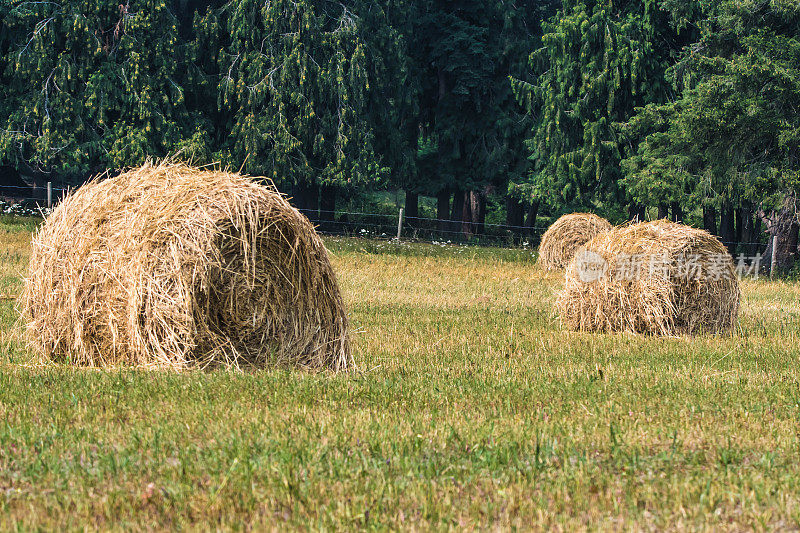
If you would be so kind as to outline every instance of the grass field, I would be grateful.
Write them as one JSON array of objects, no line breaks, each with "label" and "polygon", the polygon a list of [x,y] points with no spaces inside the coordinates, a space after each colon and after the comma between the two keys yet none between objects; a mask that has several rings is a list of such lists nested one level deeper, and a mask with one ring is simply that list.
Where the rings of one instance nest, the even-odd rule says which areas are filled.
[{"label": "grass field", "polygon": [[176,373],[130,370],[95,371],[41,364],[19,344],[13,298],[21,288],[33,223],[5,218],[0,221],[0,486],[0,529],[144,528],[257,529],[291,528],[458,529],[519,527],[525,529],[796,529],[800,521],[800,304],[800,283],[746,281],[740,329],[732,336],[664,339],[619,335],[589,335],[564,332],[551,308],[561,277],[540,273],[530,252],[328,239],[352,318],[355,355],[360,370],[350,376],[285,371]]}]

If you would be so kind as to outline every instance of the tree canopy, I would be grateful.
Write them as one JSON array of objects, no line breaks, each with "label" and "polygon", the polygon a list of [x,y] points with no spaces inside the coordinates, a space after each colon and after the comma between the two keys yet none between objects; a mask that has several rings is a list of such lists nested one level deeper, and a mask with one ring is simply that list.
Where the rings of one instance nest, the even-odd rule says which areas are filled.
[{"label": "tree canopy", "polygon": [[385,189],[404,190],[409,215],[417,216],[419,196],[435,196],[438,218],[464,221],[468,232],[479,232],[488,211],[522,226],[523,203],[528,208],[528,225],[535,225],[537,212],[550,216],[576,210],[595,210],[619,223],[629,217],[668,216],[705,227],[733,243],[760,239],[759,223],[791,245],[798,227],[794,207],[800,183],[798,103],[800,99],[800,8],[793,0],[533,0],[480,2],[476,0],[341,0],[153,0],[37,2],[10,0],[0,3],[0,164],[14,166],[28,174],[82,176],[141,163],[145,158],[178,154],[198,164],[217,163],[274,179],[303,209],[335,216],[336,199]]},{"label": "tree canopy", "polygon": [[93,2],[15,2],[4,7],[2,26],[4,81],[2,112],[3,127],[0,131],[0,158],[33,167],[38,170],[77,173],[133,165],[141,162],[148,156],[179,150],[189,123],[184,103],[185,95],[181,81],[182,44],[178,38],[176,18],[162,0],[141,0],[133,4],[101,0]]}]

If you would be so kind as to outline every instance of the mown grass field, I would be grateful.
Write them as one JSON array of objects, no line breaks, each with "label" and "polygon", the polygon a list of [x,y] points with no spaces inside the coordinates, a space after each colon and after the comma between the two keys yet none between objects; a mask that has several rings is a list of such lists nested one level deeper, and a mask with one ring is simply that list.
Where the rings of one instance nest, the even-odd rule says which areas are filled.
[{"label": "mown grass field", "polygon": [[664,339],[619,335],[589,335],[564,332],[551,308],[561,277],[540,273],[530,252],[328,239],[351,314],[358,371],[350,376],[273,370],[244,373],[221,371],[183,373],[130,370],[97,371],[42,364],[20,345],[13,298],[21,289],[33,222],[2,219],[0,231],[0,530],[103,528],[274,529],[476,529],[518,526],[523,529],[795,529],[800,523],[800,283],[746,281],[740,329],[732,336]]}]

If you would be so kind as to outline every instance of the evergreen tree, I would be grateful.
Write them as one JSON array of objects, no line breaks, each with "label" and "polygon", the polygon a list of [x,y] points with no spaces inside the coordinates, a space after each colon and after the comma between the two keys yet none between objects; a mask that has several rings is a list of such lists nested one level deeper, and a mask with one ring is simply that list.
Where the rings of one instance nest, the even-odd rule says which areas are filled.
[{"label": "evergreen tree", "polygon": [[138,164],[151,155],[163,155],[180,149],[187,124],[179,58],[180,47],[175,18],[162,0],[131,0],[124,4],[111,0],[83,1],[72,0],[63,2],[20,2],[3,8],[0,50],[4,58],[3,127],[0,131],[0,158],[44,172],[81,173]]},{"label": "evergreen tree", "polygon": [[613,128],[614,123],[628,120],[637,106],[665,99],[669,87],[663,77],[674,36],[663,34],[666,16],[655,1],[565,0],[559,13],[545,26],[542,47],[531,56],[530,67],[537,74],[532,84],[520,80],[515,83],[516,94],[526,106],[534,122],[528,149],[534,166],[528,185],[530,195],[546,200],[554,210],[601,208],[609,211],[627,202],[625,191],[619,187],[622,145]]},{"label": "evergreen tree", "polygon": [[779,237],[778,263],[786,263],[797,244],[797,222],[794,199],[799,189],[800,123],[796,107],[800,96],[800,7],[793,2],[775,0],[767,2],[723,2],[706,13],[699,42],[691,47],[673,70],[674,83],[681,96],[672,104],[645,107],[622,130],[636,137],[646,133],[636,152],[624,162],[631,189],[642,200],[656,185],[677,201],[691,197],[709,213],[719,209],[722,213],[719,232],[725,241],[733,244],[740,239],[747,241],[756,238],[751,210],[758,206],[771,232]]},{"label": "evergreen tree", "polygon": [[253,174],[266,175],[294,188],[295,200],[304,208],[317,209],[318,187],[361,187],[375,183],[387,174],[373,151],[373,135],[367,119],[368,90],[367,53],[359,26],[361,22],[352,3],[277,0],[269,2],[253,0],[232,0],[220,9],[210,11],[197,20],[193,55],[201,74],[194,78],[194,84],[205,86],[206,94],[217,98],[217,108],[210,110],[216,149],[215,158]]},{"label": "evergreen tree", "polygon": [[410,43],[408,38],[412,25],[413,3],[402,0],[372,0],[356,4],[362,38],[365,42],[366,68],[369,89],[367,93],[366,118],[373,135],[373,147],[383,166],[389,171],[389,179],[384,185],[406,189],[406,216],[418,217],[417,154],[419,133],[418,112],[418,83],[415,78],[409,52]]},{"label": "evergreen tree", "polygon": [[[495,2],[430,0],[415,4],[411,54],[419,89],[419,122],[421,129],[418,191],[439,196],[439,219],[465,219],[465,231],[480,231],[485,213],[486,192],[493,188],[506,188],[510,176],[522,174],[527,161],[520,154],[525,133],[524,118],[511,90],[509,76],[518,74],[522,60],[532,48],[542,11],[550,2]],[[453,206],[449,206],[449,196],[453,195]]]},{"label": "evergreen tree", "polygon": [[[8,91],[9,79],[7,74],[8,58],[8,51],[13,42],[8,23],[8,19],[11,9],[10,3],[4,2],[0,6],[0,129],[5,129],[9,115],[12,111],[11,106],[11,102]],[[0,166],[8,159],[7,151],[0,148]],[[0,139],[0,143],[4,142]]]}]

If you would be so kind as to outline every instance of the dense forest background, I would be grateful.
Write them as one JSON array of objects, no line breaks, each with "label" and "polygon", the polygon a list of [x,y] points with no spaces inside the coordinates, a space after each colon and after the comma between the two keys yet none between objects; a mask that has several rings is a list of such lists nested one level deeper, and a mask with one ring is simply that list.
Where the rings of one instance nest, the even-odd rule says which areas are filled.
[{"label": "dense forest background", "polygon": [[0,162],[32,178],[74,183],[105,170],[133,166],[150,156],[176,154],[197,164],[218,163],[270,178],[301,208],[331,221],[343,203],[384,190],[402,194],[406,214],[414,218],[425,208],[437,219],[467,222],[465,232],[480,233],[487,216],[502,217],[509,226],[535,226],[538,217],[588,209],[618,222],[639,217],[668,217],[703,227],[720,236],[734,252],[749,253],[748,244],[777,235],[776,259],[780,265],[790,265],[798,251],[797,193],[800,187],[800,5],[796,0],[461,0],[169,0],[0,0]]}]

